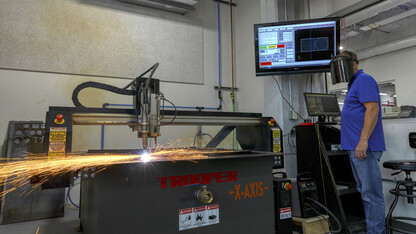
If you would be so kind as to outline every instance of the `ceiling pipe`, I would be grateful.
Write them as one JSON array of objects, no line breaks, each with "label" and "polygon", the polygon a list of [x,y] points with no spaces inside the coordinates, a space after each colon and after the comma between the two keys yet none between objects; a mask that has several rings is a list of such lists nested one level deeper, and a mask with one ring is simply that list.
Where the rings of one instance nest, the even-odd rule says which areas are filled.
[{"label": "ceiling pipe", "polygon": [[368,31],[381,26],[388,24],[416,14],[416,8],[413,8],[413,9],[405,11],[401,13],[385,19],[375,22],[370,25],[364,26],[359,29],[363,31]]},{"label": "ceiling pipe", "polygon": [[409,2],[409,0],[387,0],[364,9],[356,13],[354,13],[345,17],[346,28],[347,27],[357,23],[374,16],[377,15],[382,12],[390,9],[403,4],[407,2]]},{"label": "ceiling pipe", "polygon": [[359,59],[364,59],[383,54],[403,49],[414,46],[416,46],[416,35],[415,35],[408,37],[382,44],[371,47],[358,51],[357,52]]}]

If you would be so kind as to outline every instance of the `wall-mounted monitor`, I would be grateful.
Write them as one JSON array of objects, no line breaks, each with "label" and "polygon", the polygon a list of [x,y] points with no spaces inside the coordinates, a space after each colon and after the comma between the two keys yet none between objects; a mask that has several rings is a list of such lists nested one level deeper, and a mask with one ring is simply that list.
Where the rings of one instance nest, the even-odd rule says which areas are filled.
[{"label": "wall-mounted monitor", "polygon": [[340,39],[340,18],[325,18],[323,19],[318,19],[257,24],[254,25],[255,49],[256,76],[278,75],[281,74],[302,73],[325,72],[330,70],[330,59],[339,53]]}]

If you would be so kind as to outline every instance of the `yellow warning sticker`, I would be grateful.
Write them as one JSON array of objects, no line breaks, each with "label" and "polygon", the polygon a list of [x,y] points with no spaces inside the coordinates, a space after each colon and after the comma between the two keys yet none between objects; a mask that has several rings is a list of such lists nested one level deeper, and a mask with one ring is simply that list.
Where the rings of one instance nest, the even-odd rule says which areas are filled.
[{"label": "yellow warning sticker", "polygon": [[272,130],[272,134],[273,138],[280,138],[281,136],[281,131],[279,130]]},{"label": "yellow warning sticker", "polygon": [[57,141],[66,141],[66,128],[64,127],[58,127],[60,128],[55,127],[51,127],[50,130],[49,140],[50,142]]},{"label": "yellow warning sticker", "polygon": [[281,152],[281,145],[279,144],[274,144],[273,147],[273,152]]},{"label": "yellow warning sticker", "polygon": [[66,127],[52,127],[50,128],[49,139],[49,143],[48,156],[65,156],[66,138]]}]

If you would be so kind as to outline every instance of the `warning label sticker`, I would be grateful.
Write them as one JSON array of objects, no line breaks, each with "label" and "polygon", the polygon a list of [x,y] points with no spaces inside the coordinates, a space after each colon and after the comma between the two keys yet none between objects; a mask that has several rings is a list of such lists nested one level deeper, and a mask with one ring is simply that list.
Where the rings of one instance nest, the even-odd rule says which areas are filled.
[{"label": "warning label sticker", "polygon": [[183,209],[179,209],[179,231],[210,225],[219,223],[219,204],[213,204],[215,205],[210,205],[198,207]]},{"label": "warning label sticker", "polygon": [[286,207],[288,208],[281,208],[280,211],[280,217],[281,221],[283,219],[291,218],[292,217],[291,212],[291,207]]},{"label": "warning label sticker", "polygon": [[48,156],[65,156],[66,136],[66,128],[64,127],[52,127],[50,128],[49,139],[49,143]]},{"label": "warning label sticker", "polygon": [[49,141],[66,141],[66,128],[64,127],[51,127],[50,130]]},{"label": "warning label sticker", "polygon": [[275,138],[280,138],[281,137],[281,133],[280,129],[276,128],[271,128],[272,130],[272,137]]}]

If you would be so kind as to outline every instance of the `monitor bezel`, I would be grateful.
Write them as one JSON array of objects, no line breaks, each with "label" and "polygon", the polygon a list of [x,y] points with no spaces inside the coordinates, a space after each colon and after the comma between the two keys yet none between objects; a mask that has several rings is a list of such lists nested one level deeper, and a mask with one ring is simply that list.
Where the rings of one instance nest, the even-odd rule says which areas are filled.
[{"label": "monitor bezel", "polygon": [[302,24],[307,23],[313,23],[329,21],[336,21],[336,55],[340,53],[340,47],[339,49],[340,43],[340,17],[332,17],[330,18],[324,18],[305,20],[300,20],[280,22],[272,22],[268,23],[254,24],[254,33],[255,55],[255,62],[256,76],[266,76],[275,75],[294,74],[309,73],[326,72],[330,72],[330,64],[326,65],[312,66],[304,66],[300,67],[298,66],[294,66],[286,68],[264,69],[260,69],[259,58],[258,33],[258,28],[263,27],[277,26],[290,25]]},{"label": "monitor bezel", "polygon": [[338,104],[338,100],[336,94],[320,93],[304,93],[305,105],[307,109],[308,116],[341,116],[341,108],[340,110],[339,105],[337,105],[338,109],[338,114],[324,114],[326,115],[318,114],[310,114],[309,106],[307,100],[307,96],[308,94],[317,95],[321,95],[334,96],[337,101]]}]

